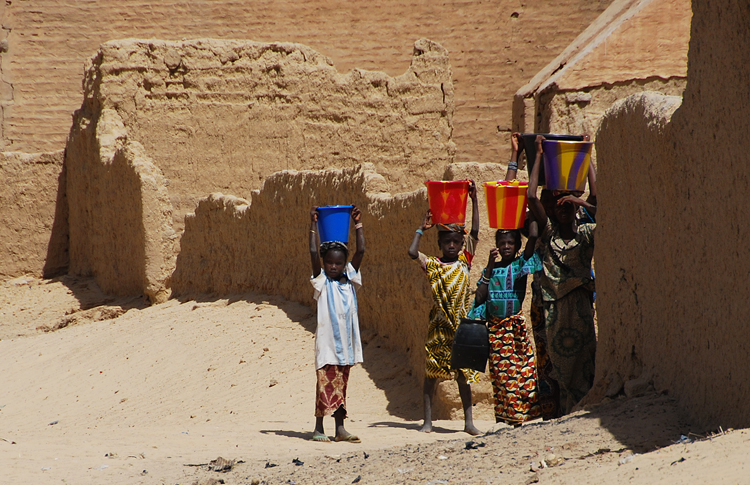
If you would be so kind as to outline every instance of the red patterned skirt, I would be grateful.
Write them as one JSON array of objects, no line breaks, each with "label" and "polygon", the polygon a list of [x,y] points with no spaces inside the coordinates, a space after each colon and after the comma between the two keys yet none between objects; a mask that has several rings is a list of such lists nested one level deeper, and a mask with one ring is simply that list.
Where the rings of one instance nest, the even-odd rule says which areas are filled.
[{"label": "red patterned skirt", "polygon": [[496,421],[515,425],[541,416],[541,408],[538,403],[537,380],[534,351],[528,336],[524,317],[519,314],[502,319],[498,317],[490,316],[488,321],[490,348],[490,357],[489,368],[494,392]]},{"label": "red patterned skirt", "polygon": [[316,400],[315,411],[315,417],[322,417],[330,415],[342,408],[346,418],[346,393],[351,366],[326,365],[317,370]]}]

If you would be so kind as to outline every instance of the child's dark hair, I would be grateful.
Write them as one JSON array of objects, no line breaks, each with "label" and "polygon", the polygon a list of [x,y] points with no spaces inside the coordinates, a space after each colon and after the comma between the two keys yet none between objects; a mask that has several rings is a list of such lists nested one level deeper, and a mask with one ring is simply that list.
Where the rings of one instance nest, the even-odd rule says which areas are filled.
[{"label": "child's dark hair", "polygon": [[344,243],[336,241],[329,241],[321,244],[319,250],[321,258],[325,258],[326,253],[333,250],[336,251],[340,251],[344,253],[345,257],[348,257],[348,248]]},{"label": "child's dark hair", "polygon": [[460,224],[455,223],[445,224],[437,223],[438,235],[438,242],[447,235],[453,233],[459,233],[463,235],[467,233],[464,226]]},{"label": "child's dark hair", "polygon": [[515,245],[520,247],[522,244],[521,235],[521,231],[518,229],[510,230],[502,229],[497,230],[495,237],[496,244],[502,234],[512,234],[514,238]]}]

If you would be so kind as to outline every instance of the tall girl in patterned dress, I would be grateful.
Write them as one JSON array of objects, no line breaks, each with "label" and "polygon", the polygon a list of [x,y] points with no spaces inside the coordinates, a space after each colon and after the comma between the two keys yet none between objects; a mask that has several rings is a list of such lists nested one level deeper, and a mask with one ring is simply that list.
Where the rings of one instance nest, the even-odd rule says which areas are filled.
[{"label": "tall girl in patterned dress", "polygon": [[356,250],[350,263],[347,263],[348,247],[340,242],[325,242],[318,247],[316,231],[318,215],[317,206],[311,209],[310,249],[312,266],[311,282],[315,290],[314,297],[318,303],[318,323],[316,333],[316,360],[317,378],[315,412],[316,420],[312,441],[329,442],[330,438],[324,433],[323,420],[324,416],[333,415],[335,422],[335,441],[360,442],[359,438],[348,432],[344,427],[344,421],[347,415],[346,406],[346,394],[350,368],[354,365],[363,361],[362,347],[360,337],[356,290],[361,284],[361,275],[359,271],[365,250],[365,244],[360,210],[354,206],[352,213],[356,231]]},{"label": "tall girl in patterned dress", "polygon": [[[543,314],[543,307],[541,291],[539,284],[540,272],[535,272],[531,285],[532,300],[530,307],[530,315],[536,352],[537,393],[542,419],[547,420],[559,417],[559,385],[553,376],[554,371],[549,357],[545,324]],[[511,136],[511,148],[512,154],[508,167],[505,180],[509,181],[516,178],[518,167],[518,153],[523,144],[520,134],[513,132]],[[551,190],[542,189],[540,200],[546,212],[548,217],[553,214],[554,202]],[[588,140],[588,135],[584,135],[584,139]],[[592,204],[596,205],[595,199]],[[595,192],[591,194],[595,197]]]},{"label": "tall girl in patterned dress", "polygon": [[452,379],[455,372],[465,417],[464,431],[472,435],[477,435],[481,432],[473,425],[471,390],[470,384],[478,381],[478,372],[470,369],[462,369],[456,372],[450,369],[453,338],[461,318],[465,317],[471,305],[471,294],[469,282],[469,272],[475,251],[479,229],[479,218],[475,183],[470,181],[469,196],[472,201],[472,229],[465,242],[465,228],[457,224],[438,224],[438,244],[442,254],[440,258],[432,256],[427,256],[419,251],[419,245],[423,232],[433,227],[429,209],[421,225],[417,230],[408,252],[411,258],[418,261],[428,278],[431,288],[433,304],[429,317],[430,321],[426,344],[426,367],[423,391],[424,409],[424,422],[420,432],[432,432],[431,406],[437,379]]},{"label": "tall girl in patterned dress", "polygon": [[[539,170],[542,154],[543,137],[538,136],[536,142],[537,148],[536,163],[530,175],[527,199],[530,209],[542,229],[540,247],[543,270],[538,273],[543,305],[543,311],[549,356],[554,376],[559,385],[559,412],[567,415],[592,387],[595,370],[596,339],[593,302],[594,281],[592,267],[596,224],[576,223],[576,211],[579,206],[591,211],[596,210],[592,204],[571,194],[561,193],[553,196],[550,218],[546,213],[544,205],[537,196]],[[590,175],[591,193],[596,193]]]},{"label": "tall girl in patterned dress", "polygon": [[538,417],[541,412],[538,402],[534,351],[526,327],[526,321],[520,310],[526,289],[526,276],[542,269],[541,262],[534,250],[538,234],[537,224],[533,220],[529,227],[529,235],[523,254],[516,256],[521,247],[521,230],[497,230],[496,235],[496,247],[491,250],[488,263],[478,283],[474,305],[468,317],[487,321],[490,337],[490,356],[489,367],[494,393],[496,421],[516,425]]}]

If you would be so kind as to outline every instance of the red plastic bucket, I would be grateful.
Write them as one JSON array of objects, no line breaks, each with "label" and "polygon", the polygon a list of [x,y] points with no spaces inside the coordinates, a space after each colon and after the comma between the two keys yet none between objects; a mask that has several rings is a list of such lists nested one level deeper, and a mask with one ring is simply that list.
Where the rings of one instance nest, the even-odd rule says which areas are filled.
[{"label": "red plastic bucket", "polygon": [[528,183],[515,181],[493,181],[484,183],[489,225],[494,229],[517,229],[523,227],[525,220],[525,216],[527,204],[527,195]]},{"label": "red plastic bucket", "polygon": [[454,223],[465,224],[469,185],[468,179],[461,181],[429,181],[425,182],[428,194],[429,206],[432,213],[432,223],[449,224]]}]

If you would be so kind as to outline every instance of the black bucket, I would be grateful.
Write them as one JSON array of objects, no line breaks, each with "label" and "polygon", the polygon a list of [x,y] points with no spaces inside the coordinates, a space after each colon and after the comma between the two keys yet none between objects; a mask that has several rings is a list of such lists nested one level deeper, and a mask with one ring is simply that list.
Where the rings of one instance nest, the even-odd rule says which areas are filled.
[{"label": "black bucket", "polygon": [[[541,133],[520,134],[523,144],[523,148],[525,152],[527,161],[527,171],[530,176],[535,162],[536,152],[536,146],[535,144],[537,135],[543,135],[547,140],[570,141],[583,141],[583,136],[577,135],[547,134]],[[538,182],[539,186],[545,185],[546,181],[544,173],[544,164],[542,164],[540,168],[539,178]]]},{"label": "black bucket", "polygon": [[454,336],[452,349],[451,366],[452,369],[472,369],[481,372],[485,372],[490,349],[489,342],[489,334],[485,321],[473,320],[462,318]]}]

